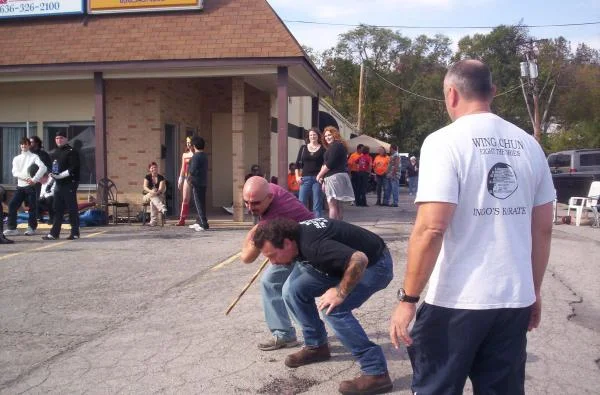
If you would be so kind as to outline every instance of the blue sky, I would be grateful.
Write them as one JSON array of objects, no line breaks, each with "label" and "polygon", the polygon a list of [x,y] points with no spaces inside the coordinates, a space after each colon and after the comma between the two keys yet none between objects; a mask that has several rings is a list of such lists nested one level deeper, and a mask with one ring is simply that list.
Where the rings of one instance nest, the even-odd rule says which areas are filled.
[{"label": "blue sky", "polygon": [[[286,21],[301,20],[328,23],[419,26],[496,26],[502,24],[515,24],[520,21],[527,25],[539,25],[595,22],[600,21],[600,0],[437,0],[373,0],[367,1],[349,0],[267,0],[283,20],[299,42],[318,50],[326,49],[336,44],[338,35],[352,29],[352,27],[291,23]],[[541,28],[530,28],[530,35],[539,38],[555,38],[561,35],[571,42],[572,50],[576,48],[577,43],[583,42],[592,47],[600,50],[600,25]],[[450,37],[454,50],[459,38],[477,33],[488,33],[492,29],[422,29],[392,28],[409,37],[413,37],[423,34],[430,36],[440,33]]]}]

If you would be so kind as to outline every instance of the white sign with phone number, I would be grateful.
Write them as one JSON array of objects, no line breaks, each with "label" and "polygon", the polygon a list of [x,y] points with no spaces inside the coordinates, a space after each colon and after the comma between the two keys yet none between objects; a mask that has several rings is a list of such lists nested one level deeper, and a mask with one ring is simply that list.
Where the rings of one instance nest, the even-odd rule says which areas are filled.
[{"label": "white sign with phone number", "polygon": [[0,18],[13,18],[33,16],[39,16],[63,14],[84,14],[83,0],[0,0]]}]

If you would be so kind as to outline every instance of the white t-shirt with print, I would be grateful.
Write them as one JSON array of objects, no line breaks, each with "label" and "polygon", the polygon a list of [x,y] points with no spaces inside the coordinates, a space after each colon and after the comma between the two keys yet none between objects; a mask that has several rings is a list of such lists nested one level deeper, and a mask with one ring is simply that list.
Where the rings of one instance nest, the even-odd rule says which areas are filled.
[{"label": "white t-shirt with print", "polygon": [[442,247],[429,282],[429,286],[425,301],[430,304],[451,308],[472,309],[513,308],[530,306],[535,300],[531,260],[532,247],[531,228],[532,208],[555,200],[555,192],[549,168],[543,152],[537,141],[521,129],[490,112],[463,116],[450,125],[433,133],[426,138],[421,150],[419,184],[415,202],[447,202],[456,204],[454,215],[444,235]]}]

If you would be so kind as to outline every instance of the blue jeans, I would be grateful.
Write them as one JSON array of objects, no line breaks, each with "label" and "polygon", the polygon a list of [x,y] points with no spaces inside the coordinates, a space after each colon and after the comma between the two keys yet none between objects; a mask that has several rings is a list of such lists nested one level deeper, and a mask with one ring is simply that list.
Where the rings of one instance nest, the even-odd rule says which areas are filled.
[{"label": "blue jeans", "polygon": [[310,193],[312,192],[313,208],[313,212],[316,218],[323,218],[323,197],[322,188],[321,184],[317,182],[316,176],[304,176],[301,178],[302,182],[300,185],[299,195],[299,199],[307,208],[308,206]]},{"label": "blue jeans", "polygon": [[418,183],[418,176],[414,176],[416,177],[408,177],[408,190],[409,194],[411,194],[416,195],[417,191]]},{"label": "blue jeans", "polygon": [[282,296],[282,288],[293,268],[295,268],[293,263],[289,265],[279,265],[269,264],[266,269],[261,279],[261,291],[265,320],[269,329],[274,336],[288,340],[296,339],[296,332],[293,326],[284,302]]},{"label": "blue jeans", "polygon": [[383,204],[388,205],[390,200],[390,194],[392,197],[392,201],[394,205],[398,205],[399,193],[399,180],[394,178],[386,178],[385,191],[384,193]]},{"label": "blue jeans", "polygon": [[[371,341],[358,321],[352,314],[352,310],[359,307],[376,292],[387,287],[393,277],[392,259],[387,249],[377,262],[366,269],[361,280],[350,293],[341,305],[337,306],[329,315],[324,315],[324,319],[333,330],[340,341],[352,354],[358,360],[362,372],[367,375],[379,375],[387,372],[387,364],[381,347]],[[327,343],[327,334],[324,323],[320,318],[314,298],[320,296],[329,289],[339,284],[341,278],[328,276],[318,271],[308,264],[297,263],[283,287],[283,297],[290,313],[294,319],[302,328],[305,344],[309,347],[317,347]]]}]

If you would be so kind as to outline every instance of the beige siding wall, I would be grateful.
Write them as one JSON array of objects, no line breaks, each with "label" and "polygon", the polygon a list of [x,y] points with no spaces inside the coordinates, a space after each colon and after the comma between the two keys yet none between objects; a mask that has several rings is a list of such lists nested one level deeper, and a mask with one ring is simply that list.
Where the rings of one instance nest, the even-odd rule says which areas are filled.
[{"label": "beige siding wall", "polygon": [[0,83],[0,122],[37,122],[38,136],[43,137],[43,122],[74,121],[90,121],[94,119],[94,91],[93,80],[66,80],[62,81],[43,81],[11,83]]}]

